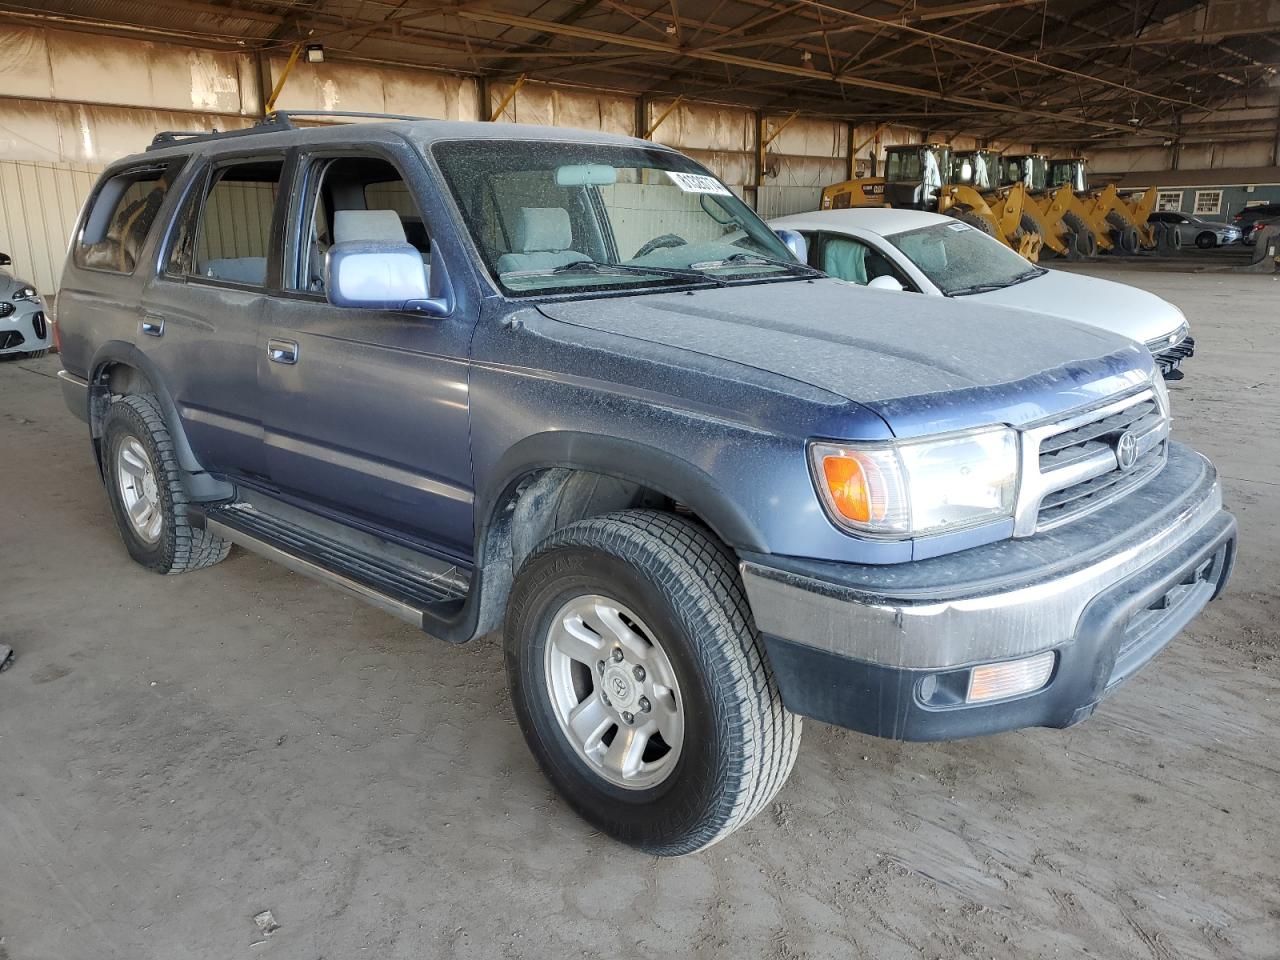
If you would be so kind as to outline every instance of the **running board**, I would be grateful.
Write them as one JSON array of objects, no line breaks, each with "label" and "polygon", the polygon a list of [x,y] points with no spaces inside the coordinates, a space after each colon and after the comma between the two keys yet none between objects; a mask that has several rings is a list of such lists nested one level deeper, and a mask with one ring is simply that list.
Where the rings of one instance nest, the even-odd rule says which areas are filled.
[{"label": "running board", "polygon": [[435,619],[460,609],[469,590],[468,572],[448,563],[318,518],[309,518],[294,508],[268,512],[255,503],[240,501],[226,504],[198,505],[207,531],[300,573],[328,583],[422,629],[428,614]]}]

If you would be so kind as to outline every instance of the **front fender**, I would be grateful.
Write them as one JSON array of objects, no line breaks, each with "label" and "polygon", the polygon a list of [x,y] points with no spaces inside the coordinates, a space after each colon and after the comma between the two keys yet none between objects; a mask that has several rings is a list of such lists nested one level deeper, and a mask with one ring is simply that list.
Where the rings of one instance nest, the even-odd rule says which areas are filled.
[{"label": "front fender", "polygon": [[500,505],[505,503],[521,479],[542,470],[561,467],[592,472],[640,484],[683,504],[700,517],[726,543],[738,549],[767,552],[764,538],[757,526],[712,477],[699,467],[664,450],[629,439],[563,430],[555,430],[531,435],[517,442],[500,457],[491,482],[481,492],[482,515],[487,516]]}]

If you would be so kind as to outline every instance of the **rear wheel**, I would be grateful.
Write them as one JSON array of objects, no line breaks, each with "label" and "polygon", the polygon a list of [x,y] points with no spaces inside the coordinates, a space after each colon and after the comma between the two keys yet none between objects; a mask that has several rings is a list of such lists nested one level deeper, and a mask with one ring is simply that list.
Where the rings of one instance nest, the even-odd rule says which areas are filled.
[{"label": "rear wheel", "polygon": [[508,607],[504,640],[508,677],[520,727],[544,771],[567,801],[589,822],[616,839],[657,855],[686,855],[713,844],[756,815],[782,787],[795,761],[802,723],[783,706],[730,553],[702,527],[678,517],[651,511],[629,511],[575,522],[547,538],[521,566]]},{"label": "rear wheel", "polygon": [[209,566],[227,557],[231,543],[192,526],[188,518],[188,499],[170,434],[153,395],[129,395],[114,399],[104,418],[101,452],[107,490],[120,533],[132,558],[147,569],[164,574],[174,574]]}]

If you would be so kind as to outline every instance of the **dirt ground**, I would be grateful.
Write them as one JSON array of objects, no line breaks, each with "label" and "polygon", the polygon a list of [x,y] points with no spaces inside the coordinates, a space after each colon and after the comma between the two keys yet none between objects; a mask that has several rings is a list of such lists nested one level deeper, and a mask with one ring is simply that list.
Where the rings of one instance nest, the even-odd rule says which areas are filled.
[{"label": "dirt ground", "polygon": [[[521,740],[507,696],[497,638],[461,649],[430,641],[392,618],[239,550],[212,571],[161,579],[131,564],[116,535],[82,425],[62,408],[54,358],[0,365],[0,638],[18,649],[16,666],[0,676],[0,960],[452,958],[646,956],[713,958],[1184,958],[1280,956],[1280,596],[1276,559],[1280,554],[1280,282],[1269,277],[1122,272],[1109,265],[1091,269],[1156,290],[1181,305],[1193,322],[1199,351],[1173,392],[1177,432],[1216,460],[1241,527],[1241,556],[1231,590],[1089,721],[1069,731],[1034,730],[951,744],[903,746],[808,722],[797,770],[770,811],[709,852],[671,862],[645,857],[594,834],[551,792]],[[251,918],[269,908],[282,927],[265,941]]]}]

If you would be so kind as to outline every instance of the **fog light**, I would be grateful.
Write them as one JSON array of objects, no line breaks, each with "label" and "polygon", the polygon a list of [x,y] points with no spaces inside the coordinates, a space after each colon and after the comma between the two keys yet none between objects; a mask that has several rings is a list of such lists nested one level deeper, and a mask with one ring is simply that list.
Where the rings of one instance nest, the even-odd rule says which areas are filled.
[{"label": "fog light", "polygon": [[971,703],[1005,698],[1037,690],[1046,684],[1052,672],[1056,656],[1056,652],[1050,651],[1033,657],[974,668],[971,673],[966,702]]}]

